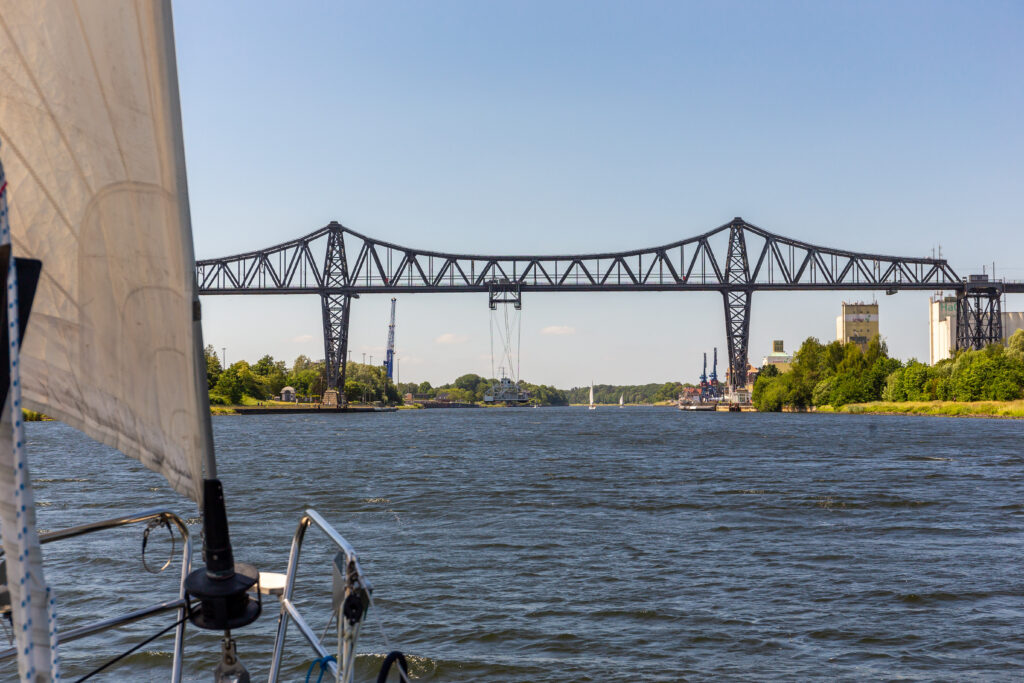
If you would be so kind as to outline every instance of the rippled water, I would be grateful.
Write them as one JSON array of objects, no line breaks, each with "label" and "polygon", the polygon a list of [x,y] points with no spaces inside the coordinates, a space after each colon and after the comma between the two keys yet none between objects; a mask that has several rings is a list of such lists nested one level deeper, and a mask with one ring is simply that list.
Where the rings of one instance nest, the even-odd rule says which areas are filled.
[{"label": "rippled water", "polygon": [[[223,417],[213,419],[237,559],[283,572],[291,537],[304,506],[315,507],[355,545],[375,586],[376,605],[359,646],[361,679],[372,680],[386,647],[375,622],[380,621],[393,645],[412,655],[415,678],[444,681],[674,681],[686,679],[1019,679],[1024,668],[1024,422],[903,417],[683,413],[665,408],[413,411],[370,415]],[[42,527],[51,529],[164,503],[190,518],[195,510],[169,492],[159,477],[58,423],[33,423],[28,428]],[[156,577],[139,571],[140,528],[45,547],[64,625],[142,605],[148,589],[173,598],[177,580],[174,569]],[[320,631],[328,621],[330,577],[324,536],[309,532],[299,588],[308,620]],[[81,674],[170,622],[158,619],[136,624],[116,634],[70,644],[62,651],[70,674]],[[167,635],[110,672],[107,680],[164,680],[173,638]],[[276,622],[271,602],[263,619],[238,634],[240,653],[257,680],[264,678]],[[210,680],[217,653],[216,638],[192,631],[189,642],[189,680]],[[304,680],[312,652],[291,629],[284,680]],[[150,542],[149,561],[161,562],[171,548],[163,535]]]}]

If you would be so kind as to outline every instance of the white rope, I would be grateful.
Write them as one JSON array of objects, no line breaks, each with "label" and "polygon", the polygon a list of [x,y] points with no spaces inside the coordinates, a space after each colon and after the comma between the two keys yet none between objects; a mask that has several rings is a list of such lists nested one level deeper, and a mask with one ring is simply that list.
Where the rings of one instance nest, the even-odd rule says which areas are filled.
[{"label": "white rope", "polygon": [[[9,567],[8,584],[12,585],[16,578],[19,582],[20,605],[12,604],[12,609],[24,619],[20,635],[15,628],[20,660],[26,664],[26,680],[34,680],[38,674],[35,646],[38,638],[34,635],[32,595],[33,589],[46,601],[44,607],[47,620],[50,677],[55,681],[60,681],[60,661],[57,648],[57,627],[54,596],[42,573],[41,556],[37,531],[31,521],[30,505],[34,505],[26,449],[22,412],[19,358],[20,348],[18,306],[18,288],[15,258],[12,250],[6,279],[8,308],[9,370],[10,375],[9,398],[14,480],[13,478],[16,536],[13,529],[5,529],[5,543],[13,543],[18,554],[7,552]],[[11,245],[11,238],[7,200],[7,186],[2,164],[0,162],[0,245]],[[38,558],[38,576],[33,577],[31,567]]]},{"label": "white rope", "polygon": [[[392,651],[392,647],[383,627],[383,620],[379,618],[376,620],[380,634],[384,642],[386,650],[388,653]],[[411,681],[403,670],[399,662],[395,661],[395,665],[399,673],[401,680],[405,683],[411,683]],[[370,608],[373,608],[374,604],[372,594],[368,592]]]},{"label": "white rope", "polygon": [[494,342],[494,324],[495,312],[493,309],[489,317],[490,327],[490,344],[491,366],[491,376],[492,378],[496,377],[495,372]]}]

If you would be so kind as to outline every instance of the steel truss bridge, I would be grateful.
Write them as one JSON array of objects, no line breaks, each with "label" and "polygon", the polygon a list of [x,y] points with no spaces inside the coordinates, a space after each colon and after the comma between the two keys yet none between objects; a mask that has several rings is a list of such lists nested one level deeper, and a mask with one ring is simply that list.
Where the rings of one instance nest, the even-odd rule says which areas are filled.
[{"label": "steel truss bridge", "polygon": [[703,234],[659,247],[621,252],[542,256],[491,256],[447,253],[409,248],[363,235],[334,222],[301,238],[256,251],[196,262],[196,277],[201,295],[250,295],[315,294],[321,297],[328,389],[344,388],[351,300],[363,294],[487,292],[490,308],[508,304],[521,307],[524,292],[717,291],[723,296],[731,385],[746,384],[751,296],[756,291],[843,290],[952,290],[958,295],[956,348],[979,348],[1002,340],[1001,295],[1007,291],[1024,291],[1024,285],[1007,284],[982,277],[960,278],[943,259],[889,256],[833,249],[783,237],[737,218]]}]

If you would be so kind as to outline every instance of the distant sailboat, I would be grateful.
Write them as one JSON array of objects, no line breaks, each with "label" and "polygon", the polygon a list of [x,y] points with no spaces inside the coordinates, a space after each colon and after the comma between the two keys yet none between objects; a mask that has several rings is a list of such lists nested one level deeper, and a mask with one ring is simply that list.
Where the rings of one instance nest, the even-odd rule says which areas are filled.
[{"label": "distant sailboat", "polygon": [[589,403],[589,410],[596,410],[596,405],[594,399],[594,388],[592,383],[590,388]]},{"label": "distant sailboat", "polygon": [[619,406],[620,408],[624,406],[624,395],[622,394],[620,394],[619,402]]}]

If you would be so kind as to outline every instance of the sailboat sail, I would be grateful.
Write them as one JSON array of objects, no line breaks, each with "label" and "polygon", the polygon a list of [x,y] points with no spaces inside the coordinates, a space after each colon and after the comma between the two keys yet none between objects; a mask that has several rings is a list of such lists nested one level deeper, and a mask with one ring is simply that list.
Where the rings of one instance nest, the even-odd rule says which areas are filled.
[{"label": "sailboat sail", "polygon": [[170,0],[108,0],[86,3],[63,0],[39,0],[4,4],[0,12],[0,149],[7,169],[13,253],[42,260],[43,269],[21,355],[24,405],[66,422],[162,474],[174,489],[198,502],[202,498],[203,462],[212,451],[205,375],[200,372],[201,345]]},{"label": "sailboat sail", "polygon": [[590,407],[594,407],[595,406],[594,397],[594,390],[593,383],[590,388],[589,399],[589,403]]}]

